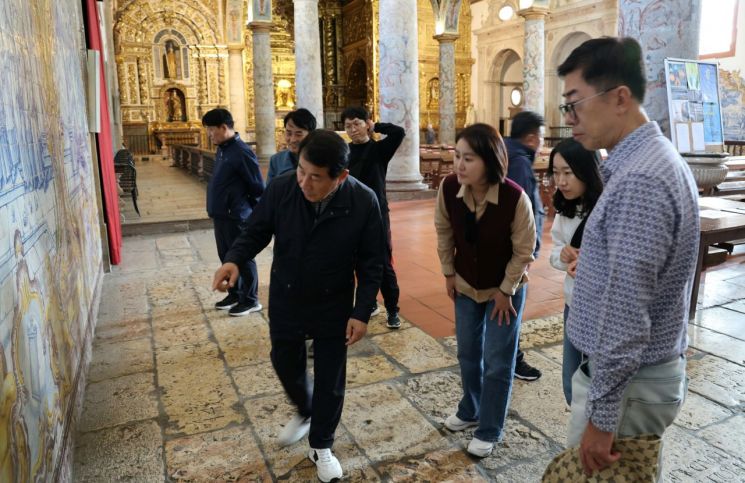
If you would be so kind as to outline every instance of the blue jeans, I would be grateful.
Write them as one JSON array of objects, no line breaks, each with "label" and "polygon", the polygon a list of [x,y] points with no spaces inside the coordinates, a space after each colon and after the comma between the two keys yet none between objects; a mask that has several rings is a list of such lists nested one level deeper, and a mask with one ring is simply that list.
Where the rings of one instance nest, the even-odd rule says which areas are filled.
[{"label": "blue jeans", "polygon": [[510,317],[510,325],[503,322],[500,327],[495,320],[490,318],[494,305],[493,301],[478,303],[464,295],[457,295],[455,306],[457,349],[463,389],[463,396],[458,406],[457,417],[464,421],[478,421],[479,425],[473,436],[483,441],[496,442],[501,440],[510,400],[521,321],[525,302],[526,287],[522,286],[511,299],[517,315]]},{"label": "blue jeans", "polygon": [[574,374],[579,367],[582,361],[585,359],[584,354],[574,347],[566,335],[566,322],[568,318],[569,310],[569,306],[565,304],[564,311],[564,326],[563,349],[562,372],[562,380],[564,396],[567,404],[571,406],[572,396],[572,378]]}]

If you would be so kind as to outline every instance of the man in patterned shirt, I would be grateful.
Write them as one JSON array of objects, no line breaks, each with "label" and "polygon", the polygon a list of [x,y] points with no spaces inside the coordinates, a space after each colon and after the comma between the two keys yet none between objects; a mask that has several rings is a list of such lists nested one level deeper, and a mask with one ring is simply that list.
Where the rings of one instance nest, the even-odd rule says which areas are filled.
[{"label": "man in patterned shirt", "polygon": [[567,332],[570,341],[590,359],[573,375],[571,417],[568,433],[568,446],[579,446],[583,465],[587,474],[608,467],[624,455],[611,450],[615,438],[651,433],[661,436],[678,413],[686,392],[685,357],[689,303],[695,267],[699,235],[698,191],[689,168],[655,122],[650,122],[642,106],[646,84],[641,46],[631,38],[601,38],[587,41],[573,51],[557,71],[564,80],[566,104],[559,106],[576,140],[589,150],[608,149],[610,155],[601,168],[606,188],[586,223]]}]

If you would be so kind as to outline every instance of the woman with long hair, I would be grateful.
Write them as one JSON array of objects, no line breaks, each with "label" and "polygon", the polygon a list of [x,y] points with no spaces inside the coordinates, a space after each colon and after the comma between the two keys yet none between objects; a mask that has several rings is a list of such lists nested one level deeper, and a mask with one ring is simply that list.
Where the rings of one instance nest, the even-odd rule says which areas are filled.
[{"label": "woman with long hair", "polygon": [[457,136],[454,160],[454,172],[443,180],[439,189],[435,218],[438,241],[438,252],[446,282],[447,294],[455,303],[457,349],[462,378],[463,396],[455,413],[446,419],[445,426],[452,431],[461,431],[473,426],[478,426],[466,450],[477,457],[487,457],[502,436],[511,394],[516,353],[525,296],[525,273],[531,261],[536,239],[535,224],[529,198],[518,185],[506,178],[508,156],[502,138],[492,126],[478,123],[467,127]]},{"label": "woman with long hair", "polygon": [[[553,203],[557,213],[554,219],[551,231],[553,246],[549,261],[553,267],[566,273],[564,284],[564,296],[565,300],[564,325],[569,314],[580,247],[585,223],[602,192],[603,184],[599,169],[600,155],[595,151],[588,151],[578,142],[573,139],[566,139],[558,144],[550,154],[548,170],[557,189],[553,198]],[[565,334],[563,344],[562,382],[566,403],[571,405],[571,379],[583,359],[583,355],[574,347]]]}]

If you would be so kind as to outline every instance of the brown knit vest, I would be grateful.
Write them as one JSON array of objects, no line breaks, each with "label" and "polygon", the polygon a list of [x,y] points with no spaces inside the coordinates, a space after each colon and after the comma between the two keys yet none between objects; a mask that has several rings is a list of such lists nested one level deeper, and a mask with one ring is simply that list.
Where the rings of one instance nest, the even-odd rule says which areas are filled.
[{"label": "brown knit vest", "polygon": [[511,226],[522,191],[521,187],[507,178],[499,185],[498,204],[487,203],[485,211],[476,224],[476,243],[469,243],[466,239],[466,214],[468,208],[462,198],[456,196],[460,188],[456,174],[450,174],[445,180],[442,186],[444,198],[455,240],[455,268],[457,273],[470,285],[476,289],[484,289],[499,287],[504,277],[507,264],[512,257]]}]

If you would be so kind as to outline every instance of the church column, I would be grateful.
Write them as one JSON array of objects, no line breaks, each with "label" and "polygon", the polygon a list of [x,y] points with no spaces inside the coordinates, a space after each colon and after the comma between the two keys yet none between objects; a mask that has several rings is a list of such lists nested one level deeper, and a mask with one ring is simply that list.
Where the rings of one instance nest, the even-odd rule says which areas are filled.
[{"label": "church column", "polygon": [[231,46],[229,49],[229,100],[230,110],[233,116],[235,124],[235,130],[240,133],[241,137],[246,141],[246,123],[245,94],[243,86],[243,48]]},{"label": "church column", "polygon": [[544,42],[545,18],[548,14],[548,8],[537,3],[532,6],[518,11],[519,15],[525,19],[524,30],[523,77],[523,87],[524,109],[531,111],[543,116],[545,109],[545,85],[544,81],[545,75],[545,46]]},{"label": "church column", "polygon": [[439,134],[441,143],[451,145],[455,144],[455,41],[459,38],[457,34],[444,33],[433,37],[439,42]]},{"label": "church column", "polygon": [[646,71],[647,85],[644,107],[651,120],[657,121],[663,131],[669,136],[669,118],[664,67],[664,58],[669,57],[697,60],[698,56],[698,47],[701,11],[701,0],[672,0],[665,2],[658,2],[651,0],[619,0],[618,5],[618,37],[631,37],[637,40],[642,46]]},{"label": "church column", "polygon": [[294,0],[294,23],[296,78],[296,106],[308,109],[316,118],[319,129],[324,126],[321,64],[318,7],[318,0]]},{"label": "church column", "polygon": [[387,191],[415,191],[427,189],[419,170],[419,105],[417,0],[379,0],[379,73],[380,121],[391,123],[401,126],[406,130],[406,136],[389,165],[387,180]]},{"label": "church column", "polygon": [[249,26],[252,32],[253,43],[254,83],[254,110],[257,148],[257,155],[261,161],[267,161],[270,156],[276,153],[274,90],[272,72],[272,60],[270,44],[270,35],[271,21],[250,21]]}]

